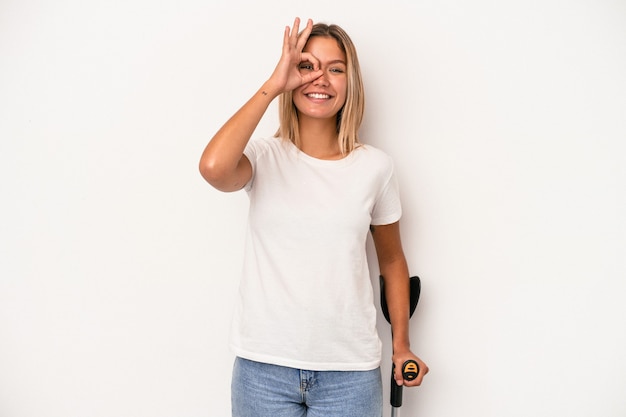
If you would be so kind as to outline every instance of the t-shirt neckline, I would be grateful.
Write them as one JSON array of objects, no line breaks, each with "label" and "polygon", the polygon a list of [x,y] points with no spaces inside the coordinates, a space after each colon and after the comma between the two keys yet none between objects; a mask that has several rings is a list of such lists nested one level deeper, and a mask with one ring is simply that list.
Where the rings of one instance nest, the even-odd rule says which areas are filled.
[{"label": "t-shirt neckline", "polygon": [[344,157],[339,159],[322,159],[314,157],[308,154],[301,150],[290,140],[283,140],[286,142],[290,152],[294,153],[298,158],[312,164],[320,166],[333,167],[342,167],[347,165],[351,163],[354,158],[355,152],[364,145],[361,145],[354,149],[354,150]]}]

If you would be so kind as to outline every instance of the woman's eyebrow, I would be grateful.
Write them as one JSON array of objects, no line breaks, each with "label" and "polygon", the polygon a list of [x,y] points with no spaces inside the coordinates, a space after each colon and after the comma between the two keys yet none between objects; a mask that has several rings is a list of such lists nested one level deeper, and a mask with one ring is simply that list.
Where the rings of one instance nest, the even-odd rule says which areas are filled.
[{"label": "woman's eyebrow", "polygon": [[[340,63],[346,65],[346,62],[342,59],[333,59],[335,60],[325,61],[321,61],[320,59],[320,62],[328,64],[333,64]],[[301,63],[312,63],[311,60],[307,59],[303,60],[302,59]]]},{"label": "woman's eyebrow", "polygon": [[[342,59],[332,59],[334,60],[325,61],[319,60],[320,64],[327,65],[333,65],[338,64],[347,65],[345,61]],[[304,61],[302,62],[311,62],[308,60]]]}]

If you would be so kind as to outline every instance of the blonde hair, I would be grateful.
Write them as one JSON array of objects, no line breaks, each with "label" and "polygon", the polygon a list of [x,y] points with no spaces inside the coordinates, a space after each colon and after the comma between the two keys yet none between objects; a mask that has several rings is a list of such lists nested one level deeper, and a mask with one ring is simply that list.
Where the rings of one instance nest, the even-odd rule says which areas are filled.
[{"label": "blonde hair", "polygon": [[[345,104],[337,114],[337,128],[339,148],[344,155],[349,154],[358,144],[358,131],[362,121],[365,105],[364,88],[356,48],[347,33],[340,27],[333,24],[329,25],[317,22],[313,27],[309,39],[316,36],[332,38],[336,40],[339,47],[346,55],[347,92]],[[275,136],[292,141],[296,146],[300,147],[299,123],[297,110],[293,102],[293,92],[289,91],[282,94],[279,99],[279,128]]]}]

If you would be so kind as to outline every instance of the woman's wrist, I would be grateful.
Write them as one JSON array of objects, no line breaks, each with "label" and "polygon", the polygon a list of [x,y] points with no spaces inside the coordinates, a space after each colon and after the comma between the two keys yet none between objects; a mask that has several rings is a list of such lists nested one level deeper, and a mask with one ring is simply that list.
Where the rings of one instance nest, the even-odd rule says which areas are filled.
[{"label": "woman's wrist", "polygon": [[273,100],[275,98],[279,96],[282,92],[281,90],[274,85],[271,81],[270,79],[263,84],[259,90],[260,94]]},{"label": "woman's wrist", "polygon": [[393,351],[394,353],[410,351],[410,341],[406,338],[396,338],[394,337],[392,341],[392,345]]}]

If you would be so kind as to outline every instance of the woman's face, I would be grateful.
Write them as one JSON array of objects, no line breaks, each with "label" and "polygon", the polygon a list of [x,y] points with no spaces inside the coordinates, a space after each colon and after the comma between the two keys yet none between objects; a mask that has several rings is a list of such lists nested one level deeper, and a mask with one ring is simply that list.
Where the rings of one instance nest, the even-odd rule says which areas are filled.
[{"label": "woman's face", "polygon": [[[334,121],[337,114],[345,104],[347,91],[346,56],[334,38],[317,36],[309,39],[303,51],[310,53],[320,61],[320,69],[324,72],[320,77],[309,83],[303,85],[293,91],[293,101],[301,117],[309,117],[319,119],[330,119]],[[300,71],[304,73],[313,70],[313,63],[303,61],[300,65]]]}]

